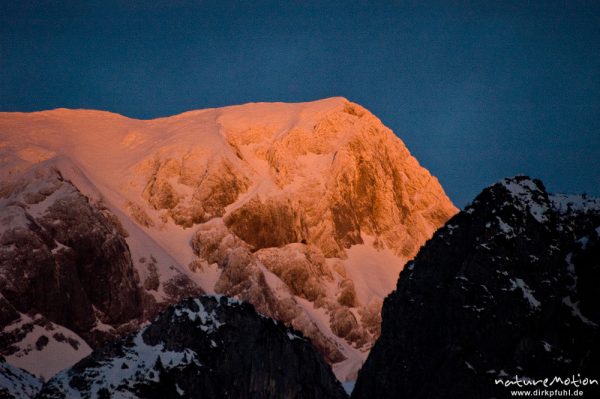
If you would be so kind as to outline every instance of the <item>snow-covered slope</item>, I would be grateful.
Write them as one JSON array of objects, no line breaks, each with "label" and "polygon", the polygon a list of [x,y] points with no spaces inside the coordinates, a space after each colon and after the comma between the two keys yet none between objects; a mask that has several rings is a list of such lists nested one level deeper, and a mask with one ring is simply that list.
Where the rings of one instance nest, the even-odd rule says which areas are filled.
[{"label": "snow-covered slope", "polygon": [[[137,120],[102,111],[60,109],[33,113],[0,113],[0,199],[0,217],[18,209],[44,215],[46,200],[19,201],[33,170],[52,168],[90,200],[107,218],[119,221],[141,289],[142,319],[194,290],[227,294],[253,303],[260,312],[277,318],[304,332],[324,355],[341,379],[352,379],[378,335],[382,299],[391,291],[405,262],[414,256],[419,248],[456,210],[435,178],[414,159],[400,140],[366,109],[339,97],[307,103],[260,103],[188,112],[180,115],[152,120]],[[26,191],[39,197],[37,188]]]},{"label": "snow-covered slope", "polygon": [[42,387],[42,382],[34,376],[29,373],[6,362],[7,361],[0,355],[0,398],[5,399],[21,399],[34,398]]},{"label": "snow-covered slope", "polygon": [[71,330],[51,322],[39,314],[31,317],[25,314],[20,314],[17,320],[4,328],[0,335],[0,340],[11,345],[6,347],[6,359],[10,364],[29,371],[42,379],[48,379],[61,370],[73,364],[91,353],[91,348],[84,340]]}]

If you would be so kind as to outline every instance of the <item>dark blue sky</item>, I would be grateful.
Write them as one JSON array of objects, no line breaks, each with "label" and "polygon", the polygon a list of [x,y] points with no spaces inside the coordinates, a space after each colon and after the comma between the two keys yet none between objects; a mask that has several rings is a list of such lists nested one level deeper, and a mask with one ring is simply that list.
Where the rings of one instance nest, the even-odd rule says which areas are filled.
[{"label": "dark blue sky", "polygon": [[0,111],[30,111],[60,107],[105,109],[141,119],[169,115],[188,110],[257,101],[305,101],[341,95],[370,109],[401,137],[419,161],[436,175],[457,205],[461,208],[485,186],[505,176],[523,173],[541,178],[550,190],[600,195],[600,2],[588,1],[376,2],[251,2],[203,2],[173,1],[149,5],[137,0],[113,2],[1,1],[0,6]]}]

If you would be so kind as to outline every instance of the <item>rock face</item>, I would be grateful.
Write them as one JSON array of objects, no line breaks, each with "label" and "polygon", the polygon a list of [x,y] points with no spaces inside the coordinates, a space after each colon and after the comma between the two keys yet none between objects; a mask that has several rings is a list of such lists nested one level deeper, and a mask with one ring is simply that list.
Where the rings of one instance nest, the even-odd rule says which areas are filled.
[{"label": "rock face", "polygon": [[137,333],[100,348],[70,369],[61,372],[45,384],[39,398],[109,397],[134,398],[224,398],[342,398],[346,396],[339,382],[308,341],[296,332],[287,328],[281,323],[257,314],[251,305],[235,301],[226,297],[205,296],[186,300],[165,310],[149,325]]},{"label": "rock face", "polygon": [[[454,217],[434,235],[402,272],[395,291],[385,300],[381,335],[359,375],[353,398],[484,398],[508,396],[510,388],[495,384],[495,379],[573,377],[600,378],[600,309],[593,287],[600,285],[600,201],[560,195],[549,196],[540,181],[521,176],[499,182],[484,191],[466,209]],[[598,386],[580,388],[588,395],[598,391]],[[565,386],[552,386],[561,390]]]},{"label": "rock face", "polygon": [[78,332],[90,331],[96,321],[95,308],[103,322],[110,324],[123,323],[141,314],[140,297],[137,278],[125,239],[126,234],[113,216],[96,207],[69,182],[64,180],[57,170],[49,169],[33,170],[30,178],[23,181],[24,187],[17,188],[3,201],[2,218],[4,227],[1,238],[0,268],[4,277],[1,286],[2,293],[20,312],[37,312]]},{"label": "rock face", "polygon": [[[82,345],[81,336],[92,345],[112,335],[98,326],[103,324],[126,328],[126,323],[141,316],[143,312],[138,278],[132,263],[122,227],[111,213],[94,205],[57,171],[51,168],[36,168],[15,184],[0,202],[0,216],[2,223],[0,234],[0,300],[4,305],[0,315],[0,352],[12,359],[30,355],[43,350],[51,340],[57,344],[61,342],[77,352]],[[65,335],[56,325],[69,329],[72,333]],[[33,339],[37,340],[35,346],[22,344]]]},{"label": "rock face", "polygon": [[39,380],[34,376],[24,370],[18,368],[8,364],[4,358],[0,355],[0,399],[19,399],[34,398],[40,390],[42,386],[42,381]]},{"label": "rock face", "polygon": [[[33,319],[36,311],[53,322],[78,334],[93,347],[109,332],[120,334],[153,316],[161,308],[186,296],[208,292],[234,296],[253,304],[262,314],[282,320],[308,336],[342,379],[353,379],[379,333],[380,310],[383,299],[392,289],[404,264],[456,210],[437,181],[411,155],[399,138],[363,107],[338,97],[307,103],[262,103],[187,112],[171,117],[145,121],[99,111],[61,109],[34,113],[0,113],[0,196],[5,216],[21,227],[8,233],[0,258],[8,280],[17,281],[24,272],[38,279],[1,291],[14,307]],[[73,192],[54,204],[58,192]],[[62,280],[52,279],[60,271]]]},{"label": "rock face", "polygon": [[[282,127],[267,120],[240,124],[238,112],[224,113],[219,117],[220,130],[236,156],[237,174],[228,169],[224,176],[247,176],[247,180],[237,177],[235,187],[250,187],[241,197],[229,199],[220,218],[199,224],[191,241],[198,262],[216,263],[222,271],[214,287],[215,292],[236,296],[252,303],[263,313],[281,320],[304,332],[331,363],[349,362],[354,365],[339,374],[341,378],[353,378],[362,358],[377,337],[378,312],[384,295],[374,293],[370,283],[379,270],[359,276],[350,274],[351,254],[347,251],[354,246],[369,246],[376,257],[377,250],[387,250],[397,258],[387,265],[397,273],[404,262],[414,255],[422,243],[456,211],[435,180],[418,164],[401,142],[378,119],[358,105],[342,100],[328,102],[323,109],[302,109],[292,123]],[[331,332],[323,330],[322,319]],[[306,306],[304,300],[312,304],[313,310]]]}]

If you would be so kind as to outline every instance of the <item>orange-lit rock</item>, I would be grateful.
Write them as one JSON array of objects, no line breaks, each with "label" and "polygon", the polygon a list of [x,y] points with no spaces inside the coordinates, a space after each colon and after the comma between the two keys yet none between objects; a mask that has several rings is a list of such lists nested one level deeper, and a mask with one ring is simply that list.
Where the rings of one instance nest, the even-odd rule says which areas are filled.
[{"label": "orange-lit rock", "polygon": [[[235,296],[253,303],[259,311],[282,320],[305,333],[333,365],[339,378],[353,378],[379,332],[378,322],[382,299],[393,290],[400,270],[439,226],[457,211],[435,178],[417,162],[397,136],[368,111],[343,98],[338,97],[307,103],[258,103],[188,112],[167,118],[137,120],[106,112],[62,109],[32,113],[0,113],[0,197],[8,199],[17,188],[21,176],[33,167],[55,168],[95,204],[102,204],[124,234],[138,278],[147,317],[163,304],[171,302],[182,292],[217,292]],[[39,202],[34,193],[23,204],[25,210]],[[0,198],[0,218],[8,206]]]}]

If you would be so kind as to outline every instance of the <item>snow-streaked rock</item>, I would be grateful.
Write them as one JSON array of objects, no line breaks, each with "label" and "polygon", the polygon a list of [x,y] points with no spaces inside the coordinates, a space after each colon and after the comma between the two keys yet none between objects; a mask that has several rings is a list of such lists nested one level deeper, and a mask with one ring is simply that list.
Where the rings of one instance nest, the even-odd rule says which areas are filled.
[{"label": "snow-streaked rock", "polygon": [[[600,208],[590,206],[595,200],[559,195],[549,195],[540,181],[523,176],[503,180],[485,189],[466,209],[455,216],[433,236],[402,272],[395,291],[386,298],[382,313],[382,333],[360,372],[352,397],[357,398],[393,398],[397,397],[424,398],[440,397],[473,398],[507,397],[512,389],[494,383],[497,378],[514,380],[515,376],[534,380],[564,376],[597,379],[600,374],[600,310],[596,289],[600,283]],[[598,396],[600,388],[596,385],[580,387],[586,396]],[[565,196],[571,203],[588,205],[563,206]]]},{"label": "snow-streaked rock", "polygon": [[204,296],[189,299],[168,308],[140,331],[117,342],[102,347],[73,367],[60,373],[45,384],[40,398],[81,398],[94,397],[133,398],[141,397],[150,398],[219,398],[224,397],[247,398],[287,397],[302,398],[343,398],[346,394],[329,367],[319,356],[308,340],[279,322],[256,313],[252,306],[227,297]]},{"label": "snow-streaked rock", "polygon": [[[93,204],[54,168],[37,165],[17,180],[0,201],[0,217],[2,224],[0,231],[0,302],[4,303],[0,322],[0,351],[10,362],[39,376],[49,378],[58,371],[73,364],[91,351],[86,341],[93,345],[115,335],[117,328],[127,330],[127,325],[132,319],[141,318],[143,311],[137,275],[133,266],[125,239],[126,232],[110,212]],[[109,331],[95,329],[98,323],[110,324],[115,330]]]}]

